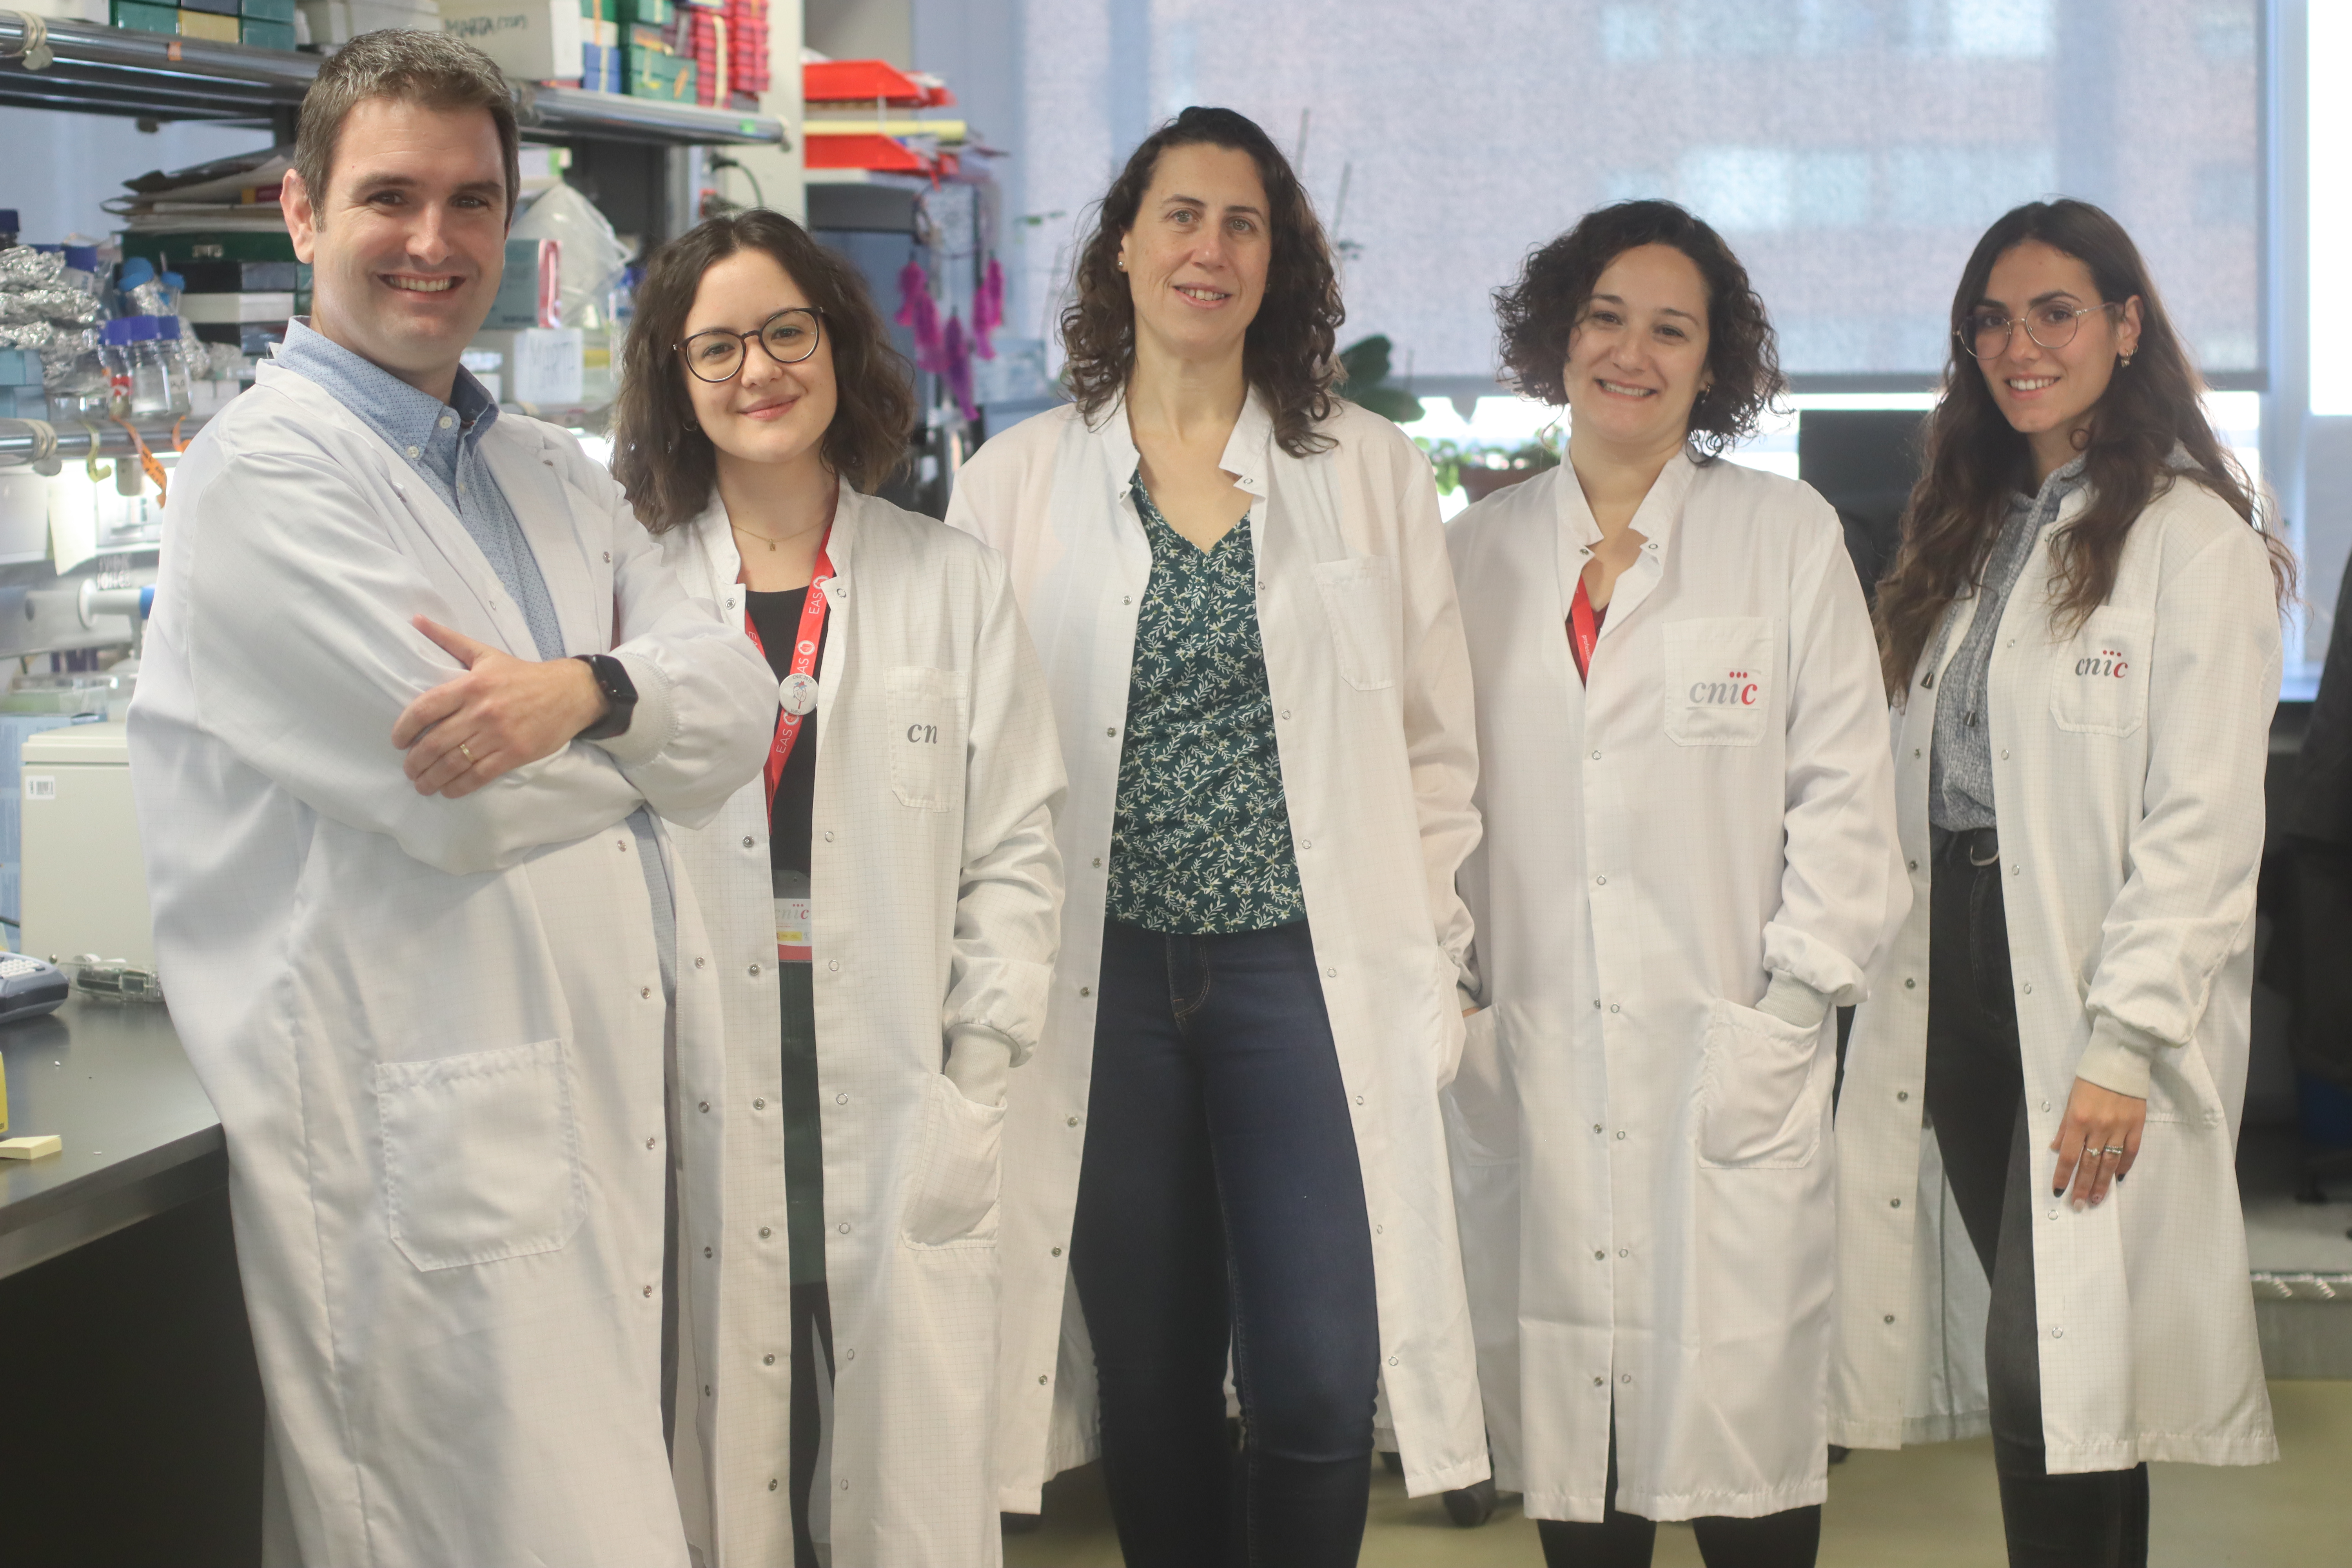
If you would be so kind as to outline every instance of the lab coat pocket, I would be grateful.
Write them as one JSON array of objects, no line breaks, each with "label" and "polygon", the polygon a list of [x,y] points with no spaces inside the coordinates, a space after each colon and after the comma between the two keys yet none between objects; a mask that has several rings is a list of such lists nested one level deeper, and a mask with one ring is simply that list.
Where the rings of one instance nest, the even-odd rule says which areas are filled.
[{"label": "lab coat pocket", "polygon": [[1717,998],[1711,1005],[1697,1090],[1697,1150],[1701,1165],[1748,1169],[1804,1167],[1814,1159],[1821,1135],[1820,1075],[1822,1027],[1801,1028],[1760,1011]]},{"label": "lab coat pocket", "polygon": [[960,673],[920,667],[897,667],[887,671],[886,685],[892,786],[899,804],[909,808],[945,812],[961,798],[965,767],[966,700]]},{"label": "lab coat pocket", "polygon": [[1441,1096],[1451,1113],[1446,1119],[1463,1161],[1473,1165],[1509,1164],[1517,1161],[1519,1142],[1518,1107],[1512,1076],[1503,1050],[1495,1008],[1491,1005],[1473,1014],[1465,1020],[1465,1038],[1457,1072]]},{"label": "lab coat pocket", "polygon": [[1664,627],[1664,728],[1668,738],[1681,745],[1755,745],[1764,738],[1775,680],[1775,621],[1766,617],[1705,617],[1669,622]]},{"label": "lab coat pocket", "polygon": [[1360,690],[1392,689],[1397,683],[1402,616],[1400,590],[1393,562],[1386,556],[1362,556],[1316,563],[1313,571],[1330,626],[1337,666],[1344,680]]},{"label": "lab coat pocket", "polygon": [[904,1215],[903,1239],[914,1247],[993,1247],[998,1232],[1002,1138],[1005,1107],[979,1105],[966,1099],[943,1074],[933,1074],[928,1085],[919,1155]]},{"label": "lab coat pocket", "polygon": [[383,1146],[384,1200],[391,1239],[418,1269],[436,1270],[562,1249],[583,1222],[586,1203],[577,1123],[564,1045],[549,1041],[424,1060],[378,1063],[373,1071]]},{"label": "lab coat pocket", "polygon": [[2125,738],[2137,731],[2145,721],[2147,704],[2147,660],[2153,637],[2153,615],[2146,611],[2104,607],[2095,610],[2070,644],[2053,662],[2051,674],[2051,706],[2053,721],[2063,731]]}]

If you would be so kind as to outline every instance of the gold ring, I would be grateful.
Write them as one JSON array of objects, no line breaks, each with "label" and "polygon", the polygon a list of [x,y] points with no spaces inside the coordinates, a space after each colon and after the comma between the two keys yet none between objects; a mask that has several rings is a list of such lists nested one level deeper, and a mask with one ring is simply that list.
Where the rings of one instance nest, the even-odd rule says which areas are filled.
[{"label": "gold ring", "polygon": [[467,744],[461,742],[458,747],[461,753],[467,760],[469,763],[475,761]]}]

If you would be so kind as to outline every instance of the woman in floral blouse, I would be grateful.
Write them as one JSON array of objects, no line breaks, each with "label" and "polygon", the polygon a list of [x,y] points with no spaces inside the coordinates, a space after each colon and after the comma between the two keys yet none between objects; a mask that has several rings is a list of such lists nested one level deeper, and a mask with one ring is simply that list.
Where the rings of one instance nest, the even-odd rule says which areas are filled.
[{"label": "woman in floral blouse", "polygon": [[[950,518],[1003,550],[1052,685],[1072,788],[1057,825],[1069,881],[1045,1040],[1014,1082],[1006,1145],[1004,1353],[998,1460],[1007,1510],[1032,1508],[1042,1479],[1083,1458],[1084,1405],[1099,1387],[1101,1453],[1127,1563],[1136,1565],[1245,1563],[1310,1568],[1355,1563],[1365,1517],[1375,1392],[1382,1386],[1414,1491],[1466,1487],[1487,1469],[1436,1091],[1459,1056],[1469,926],[1453,876],[1476,837],[1467,660],[1428,465],[1395,426],[1332,395],[1339,302],[1329,249],[1295,175],[1258,127],[1228,110],[1191,109],[1142,143],[1105,199],[1062,324],[1074,402],[991,441],[962,471]],[[1223,1383],[1230,1352],[1244,1416],[1239,1453],[1227,1435]],[[1061,1350],[1066,1261],[1087,1334]]]}]

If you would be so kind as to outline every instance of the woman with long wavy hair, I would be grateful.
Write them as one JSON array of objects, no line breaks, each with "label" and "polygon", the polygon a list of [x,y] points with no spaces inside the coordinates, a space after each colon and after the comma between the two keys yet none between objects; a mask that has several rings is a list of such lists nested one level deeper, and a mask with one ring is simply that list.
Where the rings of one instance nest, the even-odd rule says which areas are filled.
[{"label": "woman with long wavy hair", "polygon": [[[1005,552],[1052,685],[1072,786],[1056,825],[1070,874],[1045,1042],[1013,1089],[1008,1142],[1003,1411],[998,1449],[1007,1509],[1034,1511],[1042,1479],[1084,1457],[1095,1395],[1110,1502],[1129,1564],[1352,1564],[1365,1521],[1376,1385],[1383,1386],[1412,1489],[1467,1487],[1487,1472],[1436,1092],[1459,1051],[1468,921],[1453,877],[1476,836],[1468,669],[1429,465],[1395,426],[1335,397],[1334,333],[1342,315],[1329,246],[1292,170],[1259,127],[1230,110],[1191,108],[1140,144],[1103,200],[1062,323],[1073,402],[990,440],[961,471],[950,517]],[[1223,1384],[1229,1354],[1243,1411],[1238,1455],[1226,1431]]]},{"label": "woman with long wavy hair", "polygon": [[1855,1019],[1839,1110],[1840,1288],[1832,1439],[1868,1447],[1991,1429],[2011,1564],[2102,1568],[2147,1563],[2149,1459],[2247,1465],[2276,1457],[2252,1315],[2232,1158],[2244,1089],[2267,733],[2281,674],[2280,606],[2292,594],[2293,563],[2203,413],[2199,378],[2130,237],[2100,208],[2064,199],[2019,207],[1992,225],[1968,261],[1952,305],[1953,353],[1896,558],[1876,601],[1884,677],[1895,704],[1899,822],[1915,900]]}]

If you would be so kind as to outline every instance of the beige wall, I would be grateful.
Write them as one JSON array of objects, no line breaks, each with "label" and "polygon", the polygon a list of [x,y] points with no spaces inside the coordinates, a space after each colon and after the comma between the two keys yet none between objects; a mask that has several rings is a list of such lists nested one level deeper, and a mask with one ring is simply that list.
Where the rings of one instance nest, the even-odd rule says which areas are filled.
[{"label": "beige wall", "polygon": [[806,46],[835,59],[883,59],[903,69],[914,68],[912,5],[909,0],[804,0]]}]

